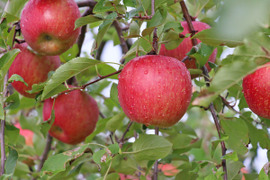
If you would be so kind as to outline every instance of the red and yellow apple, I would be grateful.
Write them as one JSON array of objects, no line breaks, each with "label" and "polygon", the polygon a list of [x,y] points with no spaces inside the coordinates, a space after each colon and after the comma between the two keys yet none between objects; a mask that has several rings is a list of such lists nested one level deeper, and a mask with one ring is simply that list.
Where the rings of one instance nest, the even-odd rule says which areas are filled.
[{"label": "red and yellow apple", "polygon": [[264,65],[264,67],[258,69],[253,73],[249,75],[246,76],[243,80],[243,85],[242,83],[244,96],[249,107],[255,114],[264,118],[270,119],[270,96],[269,92],[270,88],[270,63],[268,63]]},{"label": "red and yellow apple", "polygon": [[69,49],[75,42],[80,32],[80,28],[75,29],[75,22],[80,16],[80,12],[76,3],[74,0],[29,0],[25,6],[22,12],[20,24],[22,33],[25,40],[31,48],[40,54],[47,55],[59,55]]},{"label": "red and yellow apple", "polygon": [[192,93],[192,86],[189,72],[183,63],[174,58],[160,55],[148,55],[144,56],[136,57],[126,64],[119,76],[118,91],[119,102],[125,113],[130,119],[130,120],[147,125],[152,125],[160,127],[170,127],[178,122],[186,112],[189,105]]},{"label": "red and yellow apple", "polygon": [[[191,37],[188,37],[184,39],[177,48],[170,50],[166,49],[165,45],[163,44],[162,43],[161,48],[159,54],[159,55],[163,55],[173,57],[181,61],[182,60],[186,57],[188,52],[192,49],[192,42],[190,38]],[[192,23],[195,30],[199,32],[206,29],[208,29],[211,27],[207,24],[202,22],[197,21],[193,21]],[[197,69],[196,62],[195,58],[190,60],[183,61],[188,69]],[[182,21],[181,24],[184,30],[183,29],[182,35],[184,35],[184,36],[189,33],[189,29],[188,25],[186,21]],[[217,53],[217,49],[215,49],[208,59],[209,62],[215,62]],[[206,66],[209,72],[211,70],[210,66],[206,62]],[[193,75],[190,77],[194,78],[198,76],[199,75]],[[198,38],[198,43],[201,42]]]},{"label": "red and yellow apple", "polygon": [[[45,122],[50,118],[51,114],[52,108],[54,109],[55,117],[53,125],[49,131],[50,135],[63,142],[69,144],[76,144],[82,142],[89,135],[94,131],[99,115],[99,109],[95,100],[89,95],[85,92],[78,90],[74,90],[66,94],[62,94],[57,97],[54,103],[54,99],[49,99],[45,100],[43,110],[43,118]],[[68,87],[73,87],[72,85]]]},{"label": "red and yellow apple", "polygon": [[24,44],[16,44],[15,47],[16,48],[20,49],[21,51],[16,57],[13,62],[9,70],[9,78],[14,74],[20,75],[28,85],[27,87],[23,82],[19,81],[13,81],[12,85],[18,92],[24,96],[31,98],[33,98],[38,94],[36,93],[31,94],[27,92],[27,91],[32,89],[32,85],[44,82],[48,79],[48,73],[57,69],[60,65],[61,64],[60,59],[58,56],[43,56],[36,54],[27,48],[27,43],[22,43]]}]

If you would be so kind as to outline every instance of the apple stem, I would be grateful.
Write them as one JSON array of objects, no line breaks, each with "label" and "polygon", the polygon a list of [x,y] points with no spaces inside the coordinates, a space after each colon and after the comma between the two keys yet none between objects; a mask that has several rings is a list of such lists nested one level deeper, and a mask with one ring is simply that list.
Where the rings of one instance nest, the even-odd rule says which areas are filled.
[{"label": "apple stem", "polygon": [[[153,49],[154,52],[150,54],[158,54],[158,39],[157,32],[157,28],[155,28],[153,34],[153,41],[152,45]],[[151,16],[153,17],[155,13],[155,0],[151,0]]]},{"label": "apple stem", "polygon": [[[154,164],[154,169],[153,180],[157,180],[158,178],[158,160],[156,160]],[[159,127],[155,127],[155,135],[159,135]]]},{"label": "apple stem", "polygon": [[[191,17],[186,6],[185,2],[182,0],[179,2],[183,12],[183,13],[188,25],[191,36],[192,37],[196,32],[193,26]],[[221,126],[218,119],[213,103],[212,102],[209,106],[209,109],[214,120],[215,125],[218,133],[219,138],[221,138]],[[206,67],[204,65],[202,69],[203,71],[204,77],[206,84],[207,87],[211,86],[210,85],[210,81],[208,71]],[[227,180],[227,173],[226,160],[224,159],[222,159],[222,165],[224,174],[223,179],[226,180]],[[223,158],[226,154],[226,147],[224,141],[221,141],[222,154]],[[195,37],[193,40],[192,38],[192,45],[195,46],[199,43]]]}]

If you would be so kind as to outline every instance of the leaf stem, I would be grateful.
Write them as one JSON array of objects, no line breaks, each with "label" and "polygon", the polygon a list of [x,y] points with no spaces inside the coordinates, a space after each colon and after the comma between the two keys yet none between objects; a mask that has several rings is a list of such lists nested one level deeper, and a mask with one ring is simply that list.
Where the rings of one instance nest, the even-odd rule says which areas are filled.
[{"label": "leaf stem", "polygon": [[112,163],[112,159],[111,161],[105,175],[104,176],[103,180],[106,180],[108,174],[110,170]]}]

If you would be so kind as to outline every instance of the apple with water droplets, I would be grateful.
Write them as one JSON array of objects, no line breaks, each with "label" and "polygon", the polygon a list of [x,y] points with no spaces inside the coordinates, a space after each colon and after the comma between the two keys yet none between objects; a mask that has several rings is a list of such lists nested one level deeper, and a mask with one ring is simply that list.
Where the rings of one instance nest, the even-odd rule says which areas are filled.
[{"label": "apple with water droplets", "polygon": [[25,43],[21,44],[16,44],[15,47],[16,48],[20,49],[21,52],[17,55],[12,64],[9,70],[9,78],[14,74],[20,75],[24,80],[27,84],[29,86],[26,86],[23,82],[19,81],[16,81],[12,82],[12,86],[22,95],[30,98],[34,98],[38,93],[33,93],[31,94],[26,91],[28,91],[32,89],[32,85],[44,82],[48,79],[48,73],[51,71],[55,71],[61,64],[59,56],[44,56],[36,54],[30,50],[29,50],[27,45],[28,44]]},{"label": "apple with water droplets", "polygon": [[22,33],[25,40],[29,45],[33,49],[40,54],[47,55],[59,55],[67,50],[75,43],[78,36],[80,32],[80,28],[75,29],[75,22],[80,16],[80,12],[76,3],[74,0],[29,0],[26,4],[22,12],[20,24]]},{"label": "apple with water droplets", "polygon": [[119,75],[118,92],[119,101],[122,108],[126,115],[133,121],[147,125],[152,125],[160,127],[170,127],[178,122],[186,112],[190,102],[192,93],[192,89],[191,78],[189,72],[183,63],[174,58],[160,55],[145,55],[133,59],[125,65],[122,71]]},{"label": "apple with water droplets", "polygon": [[[51,116],[52,107],[54,109],[55,117],[53,125],[49,131],[50,135],[63,142],[69,144],[76,144],[81,142],[85,140],[85,138],[93,132],[96,126],[98,120],[99,114],[99,109],[95,100],[90,95],[85,92],[78,90],[74,90],[66,94],[62,94],[56,97],[55,102],[52,98],[45,100],[43,108],[43,118],[46,122]],[[74,88],[74,86],[69,86],[69,88]]]},{"label": "apple with water droplets", "polygon": [[264,65],[264,67],[258,69],[254,72],[251,74],[246,76],[243,80],[243,85],[242,83],[244,96],[249,107],[255,114],[264,118],[270,119],[270,96],[269,92],[270,88],[270,63],[268,63]]},{"label": "apple with water droplets", "polygon": [[[170,50],[166,49],[165,45],[163,43],[161,46],[160,50],[159,55],[163,55],[172,57],[176,58],[181,61],[182,60],[186,57],[188,52],[192,49],[193,46],[190,37],[188,37],[184,39],[177,48]],[[208,29],[211,27],[207,24],[199,21],[193,21],[192,23],[195,30],[195,31],[199,32],[206,29]],[[196,60],[195,59],[191,59],[189,60],[185,60],[184,62],[187,68],[190,69],[197,69],[196,62]],[[183,31],[181,34],[185,36],[186,34],[190,33],[188,25],[186,21],[182,21],[181,24],[184,30]],[[215,49],[208,59],[208,62],[212,62],[213,63],[215,62],[217,53],[217,49]],[[209,72],[211,70],[210,66],[206,62],[206,66]],[[192,75],[191,78],[195,78],[199,76],[195,74],[196,75]],[[197,39],[199,44],[201,41],[198,39]]]}]

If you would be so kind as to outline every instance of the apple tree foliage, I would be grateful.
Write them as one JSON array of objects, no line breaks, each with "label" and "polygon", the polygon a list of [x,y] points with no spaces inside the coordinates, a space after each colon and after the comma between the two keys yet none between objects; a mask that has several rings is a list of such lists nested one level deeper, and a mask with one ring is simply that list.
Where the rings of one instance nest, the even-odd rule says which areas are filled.
[{"label": "apple tree foliage", "polygon": [[[41,94],[35,99],[30,99],[23,97],[16,92],[7,95],[3,93],[10,81],[6,82],[5,77],[12,62],[20,50],[12,49],[14,39],[23,40],[18,31],[16,24],[20,19],[20,13],[27,0],[0,0],[0,12],[1,16],[0,33],[0,80],[1,98],[0,119],[5,121],[5,148],[7,158],[5,162],[4,173],[1,178],[24,179],[74,179],[78,178],[93,179],[119,179],[121,174],[131,175],[146,179],[153,175],[153,166],[156,160],[161,164],[173,164],[178,170],[174,176],[166,176],[163,171],[158,170],[158,179],[205,179],[210,180],[223,179],[224,173],[221,163],[222,159],[226,160],[228,179],[258,179],[265,180],[269,178],[270,164],[266,163],[259,171],[255,160],[258,156],[258,148],[266,149],[268,161],[270,160],[270,120],[259,117],[249,110],[242,92],[242,79],[247,75],[270,60],[270,2],[266,0],[186,0],[185,2],[191,16],[212,26],[194,36],[202,41],[198,46],[190,51],[189,55],[197,58],[197,66],[203,66],[215,47],[218,51],[216,63],[210,63],[212,69],[209,73],[210,77],[210,86],[208,87],[203,77],[193,79],[194,90],[191,103],[185,117],[175,125],[169,128],[159,128],[159,135],[154,135],[155,127],[135,123],[131,125],[120,107],[117,95],[117,74],[110,76],[88,86],[85,90],[96,99],[102,114],[93,133],[87,137],[83,143],[73,146],[54,140],[42,169],[38,172],[38,166],[46,145],[46,137],[51,124],[42,121],[42,101],[65,90],[63,83],[74,76],[80,86],[118,71],[112,65],[101,58],[100,54],[114,53],[103,47],[111,40],[116,47],[125,43],[129,49],[123,51],[123,56],[119,61],[120,69],[124,66],[120,63],[125,59],[125,63],[137,56],[145,55],[152,50],[153,32],[157,27],[158,44],[164,43],[169,50],[175,48],[183,41],[179,36],[183,29],[180,23],[183,19],[183,12],[180,5],[179,0],[154,0],[155,15],[151,16],[151,0],[95,0],[82,0],[76,2],[91,2],[89,6],[80,7],[82,15],[89,7],[93,10],[76,21],[75,27],[86,27],[86,32],[93,35],[95,42],[89,47],[91,54],[83,52],[77,57],[81,47],[76,44],[61,56],[62,65],[50,77],[47,82],[33,86],[32,92],[43,90]],[[23,136],[19,135],[19,129],[12,125],[18,120],[23,129],[28,129],[34,132],[33,146],[27,146]],[[221,126],[220,139],[208,107],[212,102]],[[226,149],[226,154],[222,157],[220,141],[225,141]],[[241,170],[244,166],[244,162],[249,173],[242,174]],[[110,92],[108,97],[103,94],[105,89]],[[121,34],[119,39],[117,23],[120,27]],[[233,48],[233,53],[228,55],[229,48]],[[198,69],[189,72],[197,73],[202,71]]]}]

